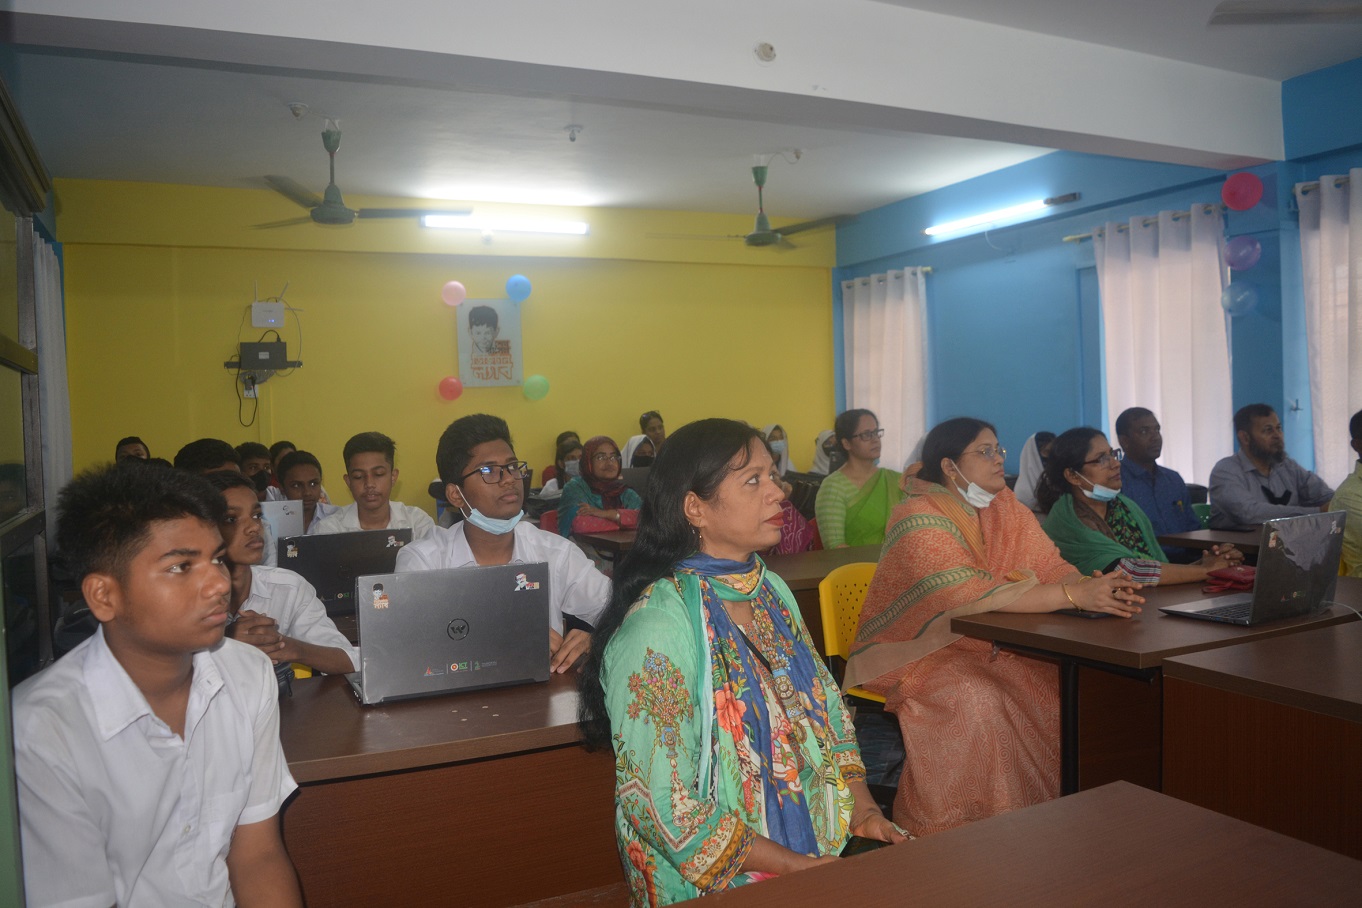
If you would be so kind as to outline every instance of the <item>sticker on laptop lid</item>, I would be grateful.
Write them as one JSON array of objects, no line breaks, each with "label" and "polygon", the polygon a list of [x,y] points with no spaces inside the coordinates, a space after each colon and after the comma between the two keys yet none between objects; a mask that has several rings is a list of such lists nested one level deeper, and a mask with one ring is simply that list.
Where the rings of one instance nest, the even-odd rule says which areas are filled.
[{"label": "sticker on laptop lid", "polygon": [[389,598],[384,589],[383,584],[375,584],[372,589],[372,603],[374,609],[389,609]]},{"label": "sticker on laptop lid", "polygon": [[386,548],[401,547],[405,544],[401,541],[400,541],[393,535],[389,535],[387,538]]},{"label": "sticker on laptop lid", "polygon": [[298,551],[296,545],[292,544],[288,544],[286,547],[286,558],[298,558]]},{"label": "sticker on laptop lid", "polygon": [[513,591],[536,590],[540,589],[540,583],[536,581],[530,581],[525,573],[520,573],[516,575],[516,585]]}]

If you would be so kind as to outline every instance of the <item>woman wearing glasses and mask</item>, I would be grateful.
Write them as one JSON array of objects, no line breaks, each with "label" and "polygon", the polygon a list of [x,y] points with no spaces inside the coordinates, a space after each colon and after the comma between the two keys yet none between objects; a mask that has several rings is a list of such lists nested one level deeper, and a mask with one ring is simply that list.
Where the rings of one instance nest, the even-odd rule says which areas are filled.
[{"label": "woman wearing glasses and mask", "polygon": [[1053,798],[1059,793],[1059,675],[1055,665],[1004,651],[995,653],[990,643],[950,633],[950,618],[992,611],[1039,612],[1081,608],[1127,618],[1140,610],[1139,584],[1119,572],[1088,578],[1064,560],[1028,508],[1007,488],[1004,476],[1005,455],[992,424],[961,417],[939,424],[925,438],[921,471],[905,483],[906,500],[892,514],[881,559],[865,600],[843,685],[860,685],[887,697],[886,708],[898,718],[907,756],[894,808],[894,822],[915,834],[924,835]]},{"label": "woman wearing glasses and mask", "polygon": [[1066,431],[1054,441],[1043,479],[1038,491],[1039,503],[1050,510],[1043,527],[1064,558],[1084,572],[1120,570],[1146,585],[1203,582],[1210,571],[1243,562],[1243,555],[1233,545],[1215,546],[1192,564],[1170,564],[1150,521],[1137,503],[1122,494],[1121,449],[1113,450],[1105,436],[1095,428],[1081,427]]},{"label": "woman wearing glasses and mask", "polygon": [[665,905],[836,860],[851,834],[896,843],[906,838],[880,812],[868,790],[852,723],[828,669],[814,651],[791,591],[755,554],[779,542],[784,491],[758,430],[728,419],[708,419],[689,424],[670,437],[652,468],[636,543],[617,569],[612,602],[601,622],[581,682],[583,728],[590,743],[615,748],[616,834],[632,906]]},{"label": "woman wearing glasses and mask", "polygon": [[883,432],[875,415],[870,410],[854,409],[839,414],[834,425],[835,442],[846,453],[846,462],[822,481],[815,504],[815,510],[819,533],[825,548],[879,544],[883,542],[887,520],[892,509],[903,498],[898,472],[878,466]]},{"label": "woman wearing glasses and mask", "polygon": [[532,474],[527,464],[516,457],[506,421],[492,415],[476,414],[457,419],[442,433],[435,456],[448,503],[465,518],[450,528],[435,528],[427,537],[401,548],[396,559],[396,571],[434,570],[481,565],[545,562],[549,565],[551,671],[567,672],[590,647],[590,632],[609,601],[610,581],[598,571],[577,546],[522,519],[525,481]]},{"label": "woman wearing glasses and mask", "polygon": [[636,527],[641,500],[637,492],[627,487],[622,479],[622,455],[613,440],[605,436],[596,436],[585,442],[580,462],[580,475],[565,484],[558,508],[558,532],[567,538],[574,532],[605,532]]}]

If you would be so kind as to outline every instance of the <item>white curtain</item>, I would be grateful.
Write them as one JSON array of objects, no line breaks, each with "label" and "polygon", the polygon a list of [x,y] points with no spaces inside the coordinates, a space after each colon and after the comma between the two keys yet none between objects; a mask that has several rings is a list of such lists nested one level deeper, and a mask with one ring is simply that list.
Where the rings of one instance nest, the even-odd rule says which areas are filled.
[{"label": "white curtain", "polygon": [[1362,169],[1352,169],[1347,177],[1335,175],[1322,176],[1317,184],[1302,184],[1294,187],[1299,209],[1312,423],[1316,473],[1335,488],[1352,470],[1355,457],[1349,446],[1348,420],[1362,405],[1362,192],[1349,191],[1362,180]]},{"label": "white curtain", "polygon": [[63,296],[59,261],[53,248],[34,231],[36,335],[39,357],[39,386],[43,441],[42,445],[48,546],[55,546],[57,511],[57,495],[73,476],[69,386],[68,381]]},{"label": "white curtain", "polygon": [[875,412],[884,431],[880,463],[900,470],[926,431],[926,297],[925,276],[921,269],[906,269],[842,282],[844,358],[847,408],[864,408]]},{"label": "white curtain", "polygon": [[1162,463],[1193,482],[1206,485],[1215,462],[1232,449],[1232,397],[1227,317],[1219,302],[1229,274],[1222,262],[1224,234],[1219,208],[1196,204],[1189,213],[1161,212],[1157,218],[1132,218],[1128,224],[1109,223],[1093,232],[1103,324],[1107,413],[1113,421],[1124,409],[1137,405],[1153,410],[1163,426]]}]

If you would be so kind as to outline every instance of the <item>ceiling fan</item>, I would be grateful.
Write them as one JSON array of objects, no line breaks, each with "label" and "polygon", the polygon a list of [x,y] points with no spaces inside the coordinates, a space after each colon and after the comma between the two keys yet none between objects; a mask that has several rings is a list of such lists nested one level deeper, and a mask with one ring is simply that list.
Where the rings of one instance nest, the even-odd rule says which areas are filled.
[{"label": "ceiling fan", "polygon": [[758,210],[752,232],[742,235],[709,236],[651,233],[647,235],[652,238],[687,239],[742,239],[746,245],[754,247],[776,246],[785,249],[798,248],[786,238],[797,233],[850,222],[855,219],[855,215],[834,215],[773,229],[764,210],[763,192],[768,172],[768,165],[757,165],[752,167],[753,180],[758,190]]},{"label": "ceiling fan", "polygon": [[1362,23],[1362,2],[1350,2],[1346,0],[1225,0],[1214,9],[1209,20],[1209,25],[1297,24],[1306,25],[1348,23]]},{"label": "ceiling fan", "polygon": [[351,209],[345,205],[341,192],[335,181],[335,156],[340,144],[341,132],[336,122],[329,119],[321,136],[330,161],[330,181],[320,197],[289,177],[269,174],[263,179],[276,191],[310,212],[307,216],[254,225],[257,230],[311,223],[333,226],[351,225],[355,219],[398,218],[417,218],[429,214],[466,215],[471,212],[467,209],[460,210],[401,208],[373,208]]}]

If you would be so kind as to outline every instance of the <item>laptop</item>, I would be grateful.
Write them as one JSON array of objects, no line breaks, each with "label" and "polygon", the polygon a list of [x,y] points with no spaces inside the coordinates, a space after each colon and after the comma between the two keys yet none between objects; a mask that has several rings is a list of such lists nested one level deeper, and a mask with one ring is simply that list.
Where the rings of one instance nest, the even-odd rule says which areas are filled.
[{"label": "laptop", "polygon": [[350,532],[321,535],[297,535],[279,539],[277,544],[278,566],[297,572],[312,584],[331,617],[355,614],[355,580],[362,575],[388,573],[394,571],[397,554],[401,547],[412,542],[412,529],[404,528]]},{"label": "laptop", "polygon": [[302,502],[296,500],[262,501],[261,506],[263,519],[269,527],[272,538],[277,540],[289,537],[303,535],[305,530]]},{"label": "laptop", "polygon": [[1262,526],[1254,588],[1252,592],[1227,596],[1180,605],[1163,606],[1159,609],[1167,614],[1248,626],[1300,616],[1323,608],[1333,597],[1337,582],[1346,512],[1337,511],[1268,520]]},{"label": "laptop", "polygon": [[549,566],[542,562],[394,573],[361,577],[356,583],[357,616],[361,659],[360,671],[346,675],[360,701],[367,706],[395,700],[549,680]]}]

